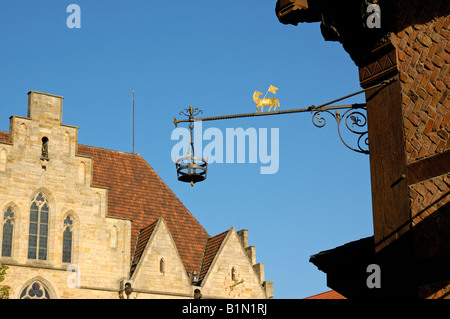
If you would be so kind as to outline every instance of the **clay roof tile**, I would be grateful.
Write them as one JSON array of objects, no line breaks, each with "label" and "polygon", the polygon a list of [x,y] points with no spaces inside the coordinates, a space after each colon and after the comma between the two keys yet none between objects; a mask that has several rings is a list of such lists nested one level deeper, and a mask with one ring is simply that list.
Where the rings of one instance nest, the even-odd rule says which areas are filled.
[{"label": "clay roof tile", "polygon": [[218,251],[221,246],[223,241],[228,233],[228,231],[226,231],[213,237],[209,238],[206,244],[203,256],[203,260],[200,271],[198,283],[199,282],[200,284],[208,272],[211,265]]},{"label": "clay roof tile", "polygon": [[[135,247],[140,230],[154,223],[162,216],[165,221],[174,240],[186,271],[199,270],[202,260],[202,256],[206,241],[210,237],[201,225],[145,160],[140,155],[104,149],[80,144],[78,148],[78,154],[93,157],[93,176],[92,185],[108,187],[108,215],[112,216],[130,218],[132,223],[131,236],[131,247]],[[130,255],[134,254],[133,248]]]}]

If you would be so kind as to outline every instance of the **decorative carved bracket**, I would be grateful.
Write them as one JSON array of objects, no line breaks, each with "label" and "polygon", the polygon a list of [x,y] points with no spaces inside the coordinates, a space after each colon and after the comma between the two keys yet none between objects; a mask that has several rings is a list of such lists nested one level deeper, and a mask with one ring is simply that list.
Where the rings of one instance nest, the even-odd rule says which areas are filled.
[{"label": "decorative carved bracket", "polygon": [[[322,35],[326,41],[336,41],[340,42],[351,57],[357,66],[362,66],[370,62],[372,51],[381,45],[390,42],[390,32],[392,28],[392,13],[391,6],[395,5],[390,0],[348,0],[344,1],[328,0],[308,0],[306,5],[300,5],[306,1],[288,0],[278,0],[275,8],[276,14],[280,22],[284,24],[289,24],[298,25],[299,22],[320,22]],[[380,9],[381,24],[379,28],[368,25],[368,19],[372,13],[368,8],[372,4],[377,4]]]}]

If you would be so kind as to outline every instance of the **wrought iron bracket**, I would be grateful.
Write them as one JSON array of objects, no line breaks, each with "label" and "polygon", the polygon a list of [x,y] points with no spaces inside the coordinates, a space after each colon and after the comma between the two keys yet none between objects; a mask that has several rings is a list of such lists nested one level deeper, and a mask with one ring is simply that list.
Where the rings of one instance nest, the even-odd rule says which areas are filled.
[{"label": "wrought iron bracket", "polygon": [[[337,124],[338,135],[345,146],[358,153],[369,154],[368,145],[368,138],[367,123],[366,108],[366,104],[356,104],[349,108],[341,115],[339,110],[332,111],[328,110],[317,110],[313,112],[312,121],[315,126],[320,128],[324,127],[327,123],[326,119],[320,115],[323,113],[328,113],[336,120]],[[349,132],[357,135],[356,147],[352,147],[345,141],[341,131],[341,124],[344,123]]]},{"label": "wrought iron bracket", "polygon": [[[198,121],[208,121],[237,118],[275,115],[310,112],[312,113],[312,121],[315,126],[319,128],[324,127],[327,123],[326,119],[321,115],[324,113],[328,113],[336,120],[337,124],[338,135],[345,146],[358,153],[369,154],[368,147],[368,138],[366,108],[366,104],[357,104],[330,106],[315,106],[313,105],[306,108],[267,112],[260,112],[240,114],[220,116],[199,118],[194,118],[195,115],[203,113],[200,109],[189,107],[189,116],[186,109],[179,113],[189,117],[188,119],[180,120],[174,119],[175,126],[183,122],[190,122],[189,127],[192,131],[193,122]],[[344,123],[349,132],[357,135],[356,147],[349,146],[349,142],[346,142],[342,133],[342,123]],[[339,110],[345,110],[342,116]]]},{"label": "wrought iron bracket", "polygon": [[[327,124],[326,118],[321,115],[327,113],[336,120],[338,133],[341,140],[346,147],[356,152],[364,154],[369,154],[368,146],[369,146],[367,123],[367,113],[366,104],[353,104],[332,106],[331,104],[374,89],[380,89],[396,81],[396,76],[375,85],[318,106],[312,105],[306,108],[292,109],[267,112],[258,112],[219,116],[199,118],[194,117],[203,112],[197,108],[190,107],[178,113],[188,117],[188,119],[178,120],[174,117],[174,121],[175,126],[183,122],[188,122],[191,133],[191,143],[192,153],[188,153],[186,157],[181,158],[176,162],[178,178],[180,181],[191,182],[191,185],[206,178],[207,164],[207,160],[195,157],[192,137],[193,133],[193,122],[198,121],[208,121],[239,118],[287,114],[293,113],[312,112],[312,121],[315,126],[321,128]],[[357,136],[356,142],[356,146],[352,147],[345,139],[342,133],[342,122],[349,131]],[[345,110],[341,116],[340,110]],[[183,160],[185,164],[180,164]],[[198,165],[197,161],[201,162]]]}]

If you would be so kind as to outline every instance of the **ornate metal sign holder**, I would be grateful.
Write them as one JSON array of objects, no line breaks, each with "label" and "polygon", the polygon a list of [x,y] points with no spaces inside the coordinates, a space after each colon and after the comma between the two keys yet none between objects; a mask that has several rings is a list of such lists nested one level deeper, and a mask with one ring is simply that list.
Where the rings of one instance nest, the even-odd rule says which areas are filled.
[{"label": "ornate metal sign holder", "polygon": [[[321,128],[327,124],[326,120],[322,115],[326,113],[330,114],[336,121],[337,125],[338,135],[345,146],[356,152],[364,154],[369,154],[368,145],[369,145],[367,128],[366,103],[330,106],[337,102],[376,88],[381,88],[391,83],[394,79],[390,79],[373,86],[345,96],[318,106],[314,105],[304,108],[276,111],[263,111],[264,106],[274,107],[275,110],[280,105],[278,100],[274,98],[267,98],[259,99],[261,92],[255,91],[254,95],[257,111],[253,113],[248,113],[210,117],[198,118],[193,117],[204,112],[191,106],[179,113],[188,117],[188,119],[181,120],[173,119],[176,127],[178,123],[189,122],[189,126],[191,135],[191,141],[192,157],[189,152],[186,157],[182,157],[176,161],[178,180],[185,182],[190,182],[192,186],[195,183],[206,179],[207,164],[207,160],[195,157],[192,137],[193,135],[193,122],[198,121],[208,121],[239,118],[275,115],[310,112],[312,113],[312,121],[315,126]],[[345,141],[341,131],[341,124],[344,123],[349,132],[357,135],[356,146],[352,147]],[[268,91],[274,93],[278,89],[271,85]],[[339,110],[345,110],[341,116]]]}]

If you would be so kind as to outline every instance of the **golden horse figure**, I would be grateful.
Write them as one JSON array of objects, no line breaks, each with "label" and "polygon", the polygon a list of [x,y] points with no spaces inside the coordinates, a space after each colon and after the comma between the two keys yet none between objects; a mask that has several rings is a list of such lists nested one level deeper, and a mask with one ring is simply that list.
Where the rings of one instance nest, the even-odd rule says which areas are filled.
[{"label": "golden horse figure", "polygon": [[277,98],[265,98],[261,99],[259,98],[262,94],[261,92],[257,91],[255,91],[253,95],[253,99],[256,104],[256,109],[259,110],[260,108],[262,113],[265,106],[270,106],[269,111],[274,107],[274,112],[276,109],[276,108],[280,106],[280,104]]}]

